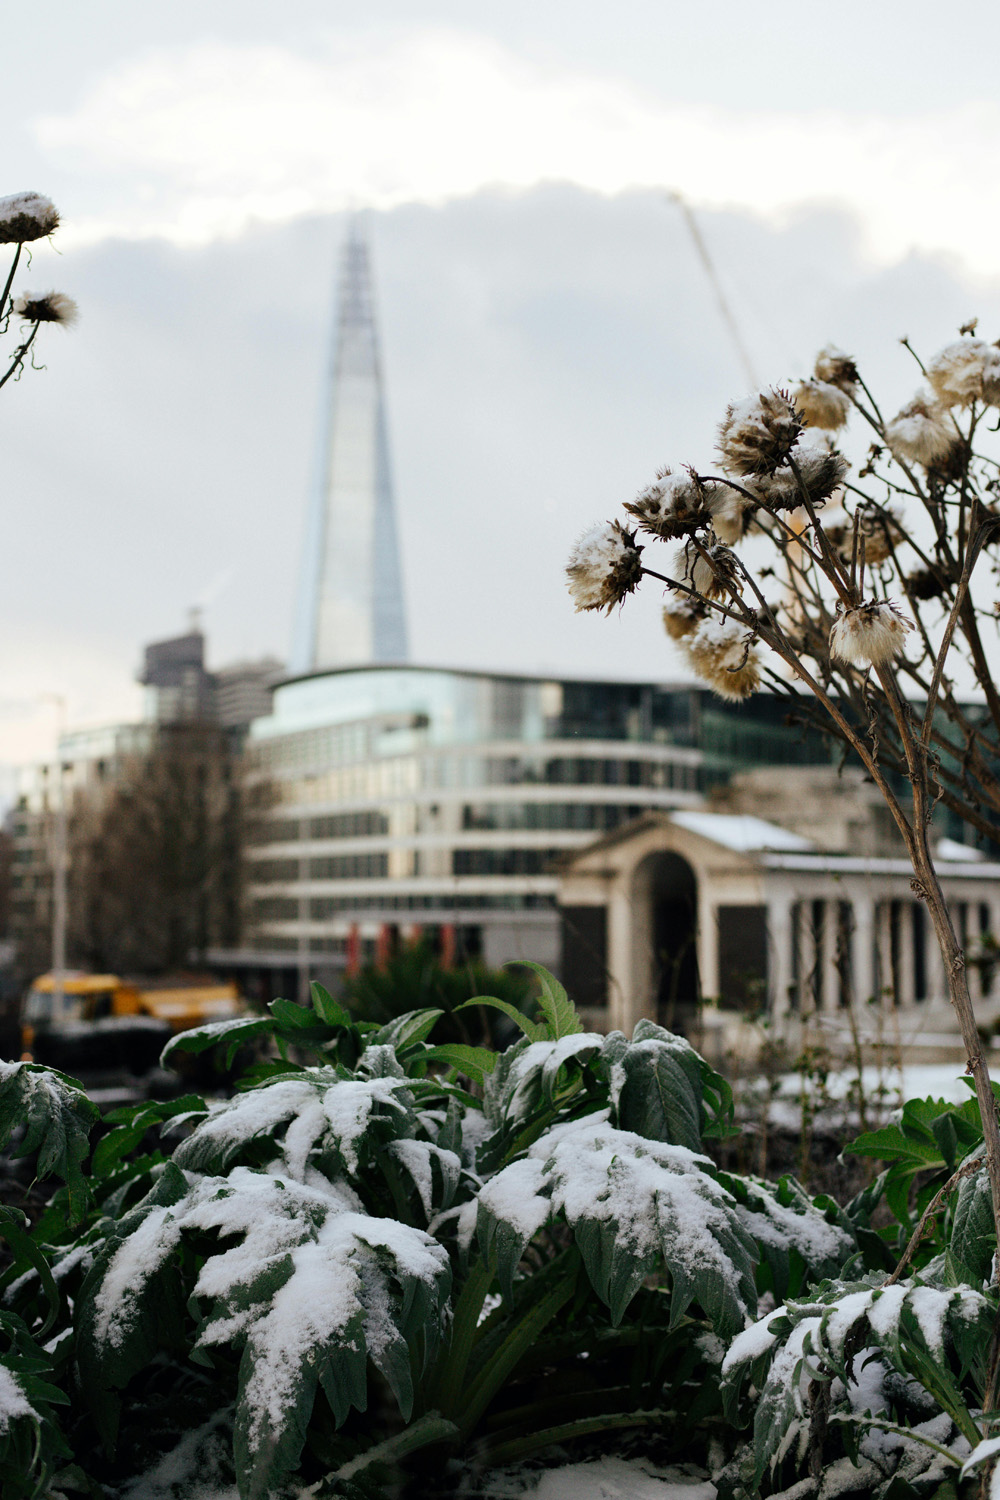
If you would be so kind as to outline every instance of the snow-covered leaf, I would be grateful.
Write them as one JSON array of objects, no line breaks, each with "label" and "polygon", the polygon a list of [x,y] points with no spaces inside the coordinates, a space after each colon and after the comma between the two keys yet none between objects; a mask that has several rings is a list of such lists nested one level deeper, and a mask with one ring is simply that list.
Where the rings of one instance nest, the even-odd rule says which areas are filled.
[{"label": "snow-covered leaf", "polygon": [[992,1300],[974,1288],[930,1286],[915,1278],[885,1287],[880,1276],[861,1281],[822,1283],[807,1301],[786,1303],[735,1338],[723,1362],[723,1393],[730,1413],[742,1382],[748,1377],[759,1390],[754,1405],[755,1486],[767,1468],[781,1461],[806,1415],[808,1387],[812,1380],[830,1381],[834,1375],[849,1383],[847,1336],[852,1335],[855,1357],[861,1350],[879,1351],[904,1380],[921,1382],[929,1374],[935,1404],[945,1401],[951,1418],[968,1414],[947,1358],[952,1352],[960,1365],[959,1379],[989,1343],[995,1310]]},{"label": "snow-covered leaf", "polygon": [[530,1238],[542,1224],[561,1212],[572,1229],[592,1283],[618,1323],[649,1272],[665,1267],[671,1278],[671,1327],[675,1325],[696,1298],[711,1322],[723,1335],[735,1332],[756,1304],[753,1276],[754,1246],[739,1220],[733,1198],[717,1181],[711,1163],[683,1147],[648,1139],[587,1119],[553,1128],[533,1144],[527,1157],[502,1169],[482,1189],[479,1200],[479,1231],[487,1254],[496,1254],[502,1282],[509,1288],[514,1268]]},{"label": "snow-covered leaf", "polygon": [[630,1044],[614,1035],[606,1040],[603,1052],[609,1063],[611,1096],[613,1116],[620,1127],[655,1140],[670,1142],[697,1152],[701,1148],[703,1112],[702,1101],[701,1059],[685,1040],[648,1021],[639,1021]]},{"label": "snow-covered leaf", "polygon": [[808,1284],[838,1275],[847,1258],[857,1252],[856,1240],[839,1223],[830,1221],[825,1212],[817,1207],[793,1178],[785,1177],[776,1185],[752,1178],[720,1173],[720,1179],[737,1200],[737,1216],[760,1248],[760,1258],[770,1271],[771,1289],[778,1300],[800,1293],[803,1272]]},{"label": "snow-covered leaf", "polygon": [[[342,1078],[335,1069],[324,1067],[280,1077],[211,1107],[207,1116],[175,1150],[174,1161],[180,1168],[218,1174],[239,1160],[259,1161],[260,1146],[272,1140],[282,1153],[285,1170],[300,1181],[313,1157],[328,1158],[331,1169],[357,1173],[359,1167],[391,1139],[414,1133],[413,1099],[404,1078]],[[257,1157],[247,1155],[256,1148]]]},{"label": "snow-covered leaf", "polygon": [[160,1063],[162,1067],[170,1066],[177,1052],[200,1054],[217,1046],[226,1045],[226,1068],[230,1067],[239,1048],[257,1037],[273,1034],[276,1028],[274,1020],[268,1016],[242,1016],[207,1023],[185,1030],[170,1038],[161,1052]]},{"label": "snow-covered leaf", "polygon": [[62,1073],[35,1063],[23,1062],[12,1063],[0,1062],[0,1150],[6,1148],[16,1127],[24,1126],[24,1137],[10,1154],[21,1157],[37,1152],[37,1176],[44,1179],[54,1173],[74,1188],[83,1188],[82,1165],[89,1151],[89,1132],[99,1118],[100,1111],[87,1097],[78,1081]]},{"label": "snow-covered leaf", "polygon": [[[420,1343],[426,1359],[438,1345],[451,1277],[446,1251],[424,1231],[359,1212],[355,1195],[313,1174],[308,1184],[237,1166],[226,1176],[186,1177],[176,1169],[171,1191],[146,1202],[121,1224],[88,1278],[81,1295],[81,1369],[89,1388],[118,1389],[155,1356],[163,1330],[157,1304],[176,1310],[182,1297],[205,1309],[195,1347],[242,1346],[234,1444],[242,1496],[263,1498],[297,1464],[319,1382],[324,1388],[339,1426],[354,1406],[364,1411],[367,1399],[366,1361],[371,1360],[388,1381],[407,1420],[414,1404],[412,1352]],[[184,1240],[201,1247],[202,1259],[192,1284],[183,1283],[182,1270],[192,1259],[177,1255]],[[204,1253],[205,1237],[217,1239],[219,1249]]]}]

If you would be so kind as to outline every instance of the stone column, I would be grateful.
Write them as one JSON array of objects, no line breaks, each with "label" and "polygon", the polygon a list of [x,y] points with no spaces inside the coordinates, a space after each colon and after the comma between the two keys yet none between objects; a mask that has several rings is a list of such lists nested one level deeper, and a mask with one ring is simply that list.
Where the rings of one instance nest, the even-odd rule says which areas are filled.
[{"label": "stone column", "polygon": [[836,963],[838,904],[835,900],[826,899],[822,903],[822,924],[819,943],[819,1008],[826,1012],[837,1011],[840,983]]},{"label": "stone column", "polygon": [[613,888],[609,898],[607,912],[607,963],[609,976],[608,1011],[609,1029],[622,1031],[631,1036],[634,1025],[641,1013],[636,1006],[635,987],[636,976],[633,971],[632,917],[631,904],[625,891],[619,888]]},{"label": "stone column", "polygon": [[800,898],[795,915],[798,956],[798,1005],[801,1016],[809,1015],[816,1007],[815,988],[817,956],[815,938],[812,923],[812,901]]},{"label": "stone column", "polygon": [[894,979],[892,964],[891,929],[891,904],[887,899],[876,903],[875,942],[877,957],[877,973],[880,1003],[884,1005],[893,1003],[894,997],[893,987]]},{"label": "stone column", "polygon": [[852,974],[854,998],[859,1007],[867,1005],[876,995],[875,954],[875,905],[869,896],[855,897],[852,903],[854,928],[852,943]]},{"label": "stone column", "polygon": [[769,900],[767,908],[768,960],[768,988],[770,1013],[773,1019],[780,1020],[786,1016],[790,1008],[790,991],[792,983],[792,952],[793,918],[792,905],[788,897],[776,897]]}]

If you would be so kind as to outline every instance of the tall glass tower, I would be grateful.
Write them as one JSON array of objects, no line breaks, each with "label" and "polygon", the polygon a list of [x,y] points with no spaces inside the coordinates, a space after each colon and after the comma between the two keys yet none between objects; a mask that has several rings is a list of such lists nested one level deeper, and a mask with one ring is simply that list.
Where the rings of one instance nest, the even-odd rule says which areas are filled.
[{"label": "tall glass tower", "polygon": [[319,470],[307,531],[303,594],[292,666],[297,672],[405,661],[408,655],[407,636],[387,438],[379,346],[374,312],[368,247],[357,224],[353,224],[343,249],[339,280],[337,327]]}]

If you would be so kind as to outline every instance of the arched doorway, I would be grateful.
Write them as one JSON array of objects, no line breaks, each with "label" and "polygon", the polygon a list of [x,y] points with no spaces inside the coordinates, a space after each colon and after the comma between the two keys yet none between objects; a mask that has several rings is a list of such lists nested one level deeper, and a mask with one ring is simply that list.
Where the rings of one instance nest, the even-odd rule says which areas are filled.
[{"label": "arched doorway", "polygon": [[636,869],[633,900],[637,932],[646,949],[649,1003],[647,1012],[654,1012],[661,1025],[682,1034],[690,1031],[697,1017],[700,994],[697,951],[697,880],[691,865],[680,855],[671,850],[647,856]]}]

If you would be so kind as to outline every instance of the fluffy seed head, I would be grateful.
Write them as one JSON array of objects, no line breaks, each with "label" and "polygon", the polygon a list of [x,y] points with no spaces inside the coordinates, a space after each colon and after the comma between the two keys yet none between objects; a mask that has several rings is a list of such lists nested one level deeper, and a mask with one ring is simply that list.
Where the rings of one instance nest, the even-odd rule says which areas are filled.
[{"label": "fluffy seed head", "polygon": [[636,588],[641,576],[641,547],[636,546],[635,535],[616,521],[596,525],[581,536],[572,549],[566,569],[569,590],[577,611],[603,609],[610,610]]},{"label": "fluffy seed head", "polygon": [[25,243],[48,236],[59,226],[59,216],[57,210],[49,199],[34,192],[27,191],[0,198],[0,243]]},{"label": "fluffy seed head", "polygon": [[[825,444],[798,442],[792,450],[791,455],[812,504],[818,507],[830,500],[847,475],[849,465],[841,453]],[[763,475],[747,481],[746,487],[760,499],[761,504],[774,511],[797,509],[804,502],[793,468],[789,465],[772,475]]]},{"label": "fluffy seed head", "polygon": [[903,408],[886,428],[886,439],[893,453],[902,458],[932,468],[943,463],[954,448],[961,446],[961,437],[946,407],[938,403],[926,392],[918,392],[914,399]]},{"label": "fluffy seed head", "polygon": [[770,390],[730,405],[719,431],[719,452],[724,469],[735,477],[774,473],[785,462],[802,428],[801,417],[784,391]]},{"label": "fluffy seed head", "polygon": [[978,399],[992,405],[1000,405],[1000,348],[979,339],[965,338],[947,346],[936,355],[927,368],[927,378],[939,400],[946,406],[965,406]]},{"label": "fluffy seed head", "polygon": [[673,592],[663,608],[662,617],[667,636],[675,640],[680,640],[690,635],[705,617],[705,606],[691,596]]},{"label": "fluffy seed head", "polygon": [[55,291],[35,296],[22,294],[16,301],[13,308],[17,315],[31,322],[53,322],[68,326],[74,324],[79,317],[77,303],[67,295]]},{"label": "fluffy seed head", "polygon": [[740,574],[736,556],[729,548],[723,545],[710,533],[703,544],[703,550],[699,550],[690,539],[678,549],[673,562],[674,576],[707,598],[722,598],[739,591]]},{"label": "fluffy seed head", "polygon": [[847,662],[863,669],[888,663],[903,653],[906,636],[915,626],[893,601],[873,600],[846,611],[839,605],[836,619],[831,629],[829,643],[831,657]]},{"label": "fluffy seed head", "polygon": [[709,614],[682,640],[682,649],[693,671],[720,696],[729,701],[740,701],[751,695],[760,686],[760,669],[759,656],[752,648],[750,634],[735,621]]},{"label": "fluffy seed head", "polygon": [[834,385],[846,391],[851,391],[858,381],[858,371],[854,359],[832,344],[828,344],[817,356],[814,367],[814,375],[817,381]]},{"label": "fluffy seed head", "polygon": [[709,480],[704,484],[705,500],[712,527],[720,541],[731,547],[742,538],[747,528],[752,502],[728,485],[715,480]]},{"label": "fluffy seed head", "polygon": [[692,469],[677,473],[665,468],[653,482],[638,494],[634,502],[626,502],[623,508],[638,520],[640,529],[665,539],[676,538],[708,525],[710,518],[706,505],[705,487],[701,484]]},{"label": "fluffy seed head", "polygon": [[829,382],[814,379],[798,384],[792,394],[792,400],[797,410],[801,412],[807,427],[833,431],[845,426],[850,413],[851,403],[844,390]]}]

